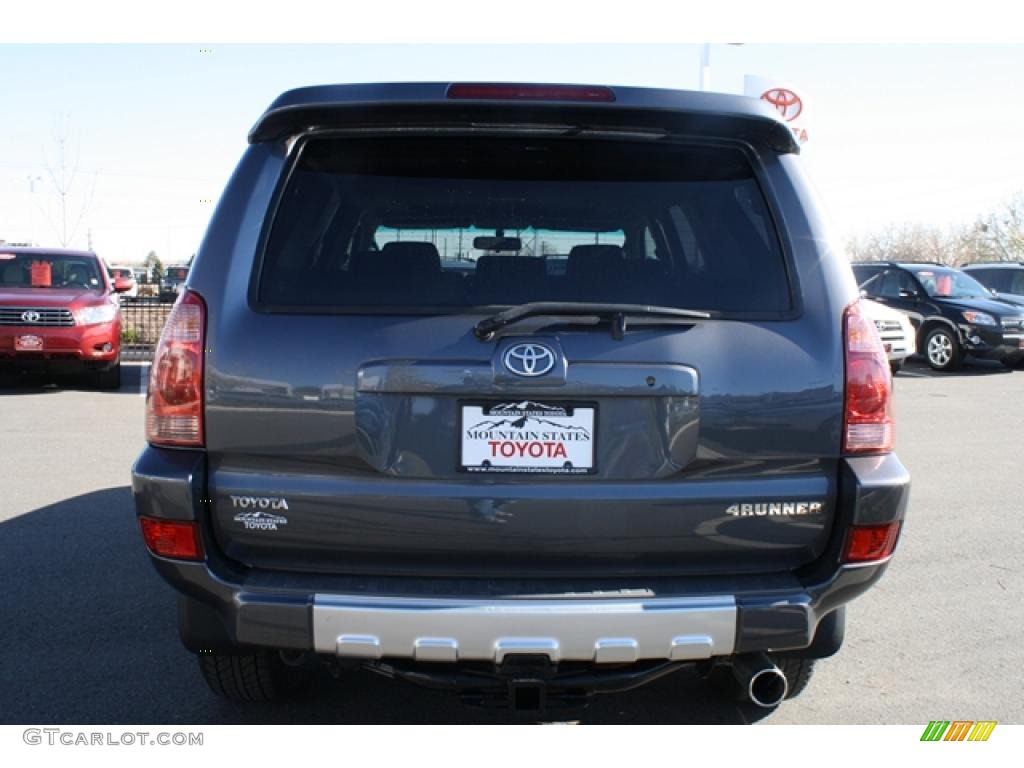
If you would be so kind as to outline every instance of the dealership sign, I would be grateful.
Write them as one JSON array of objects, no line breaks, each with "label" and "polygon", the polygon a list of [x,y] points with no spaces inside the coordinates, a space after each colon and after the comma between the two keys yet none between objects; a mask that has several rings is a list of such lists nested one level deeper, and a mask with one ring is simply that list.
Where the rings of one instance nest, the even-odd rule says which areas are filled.
[{"label": "dealership sign", "polygon": [[805,94],[787,83],[772,79],[748,74],[744,81],[744,94],[764,101],[774,107],[789,126],[800,144],[805,144],[808,139],[808,108]]}]

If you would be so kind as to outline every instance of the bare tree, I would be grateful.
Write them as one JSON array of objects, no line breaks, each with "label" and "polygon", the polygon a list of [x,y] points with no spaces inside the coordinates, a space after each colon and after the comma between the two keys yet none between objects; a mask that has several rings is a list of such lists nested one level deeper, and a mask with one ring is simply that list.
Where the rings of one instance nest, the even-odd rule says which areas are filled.
[{"label": "bare tree", "polygon": [[981,260],[1011,257],[999,255],[997,247],[1010,248],[1005,243],[1013,243],[1012,238],[1001,233],[995,238],[981,225],[943,228],[916,224],[904,224],[855,238],[847,243],[847,250],[851,261],[887,260],[892,261],[926,261],[951,266],[957,266]]},{"label": "bare tree", "polygon": [[69,115],[60,115],[55,126],[53,145],[45,170],[46,189],[49,193],[51,205],[40,208],[50,227],[54,232],[61,247],[66,247],[73,242],[92,203],[95,190],[95,174],[90,185],[85,188],[80,177],[80,146],[72,148],[69,136]]},{"label": "bare tree", "polygon": [[930,261],[945,264],[953,264],[956,260],[959,249],[952,247],[960,235],[954,230],[947,230],[915,224],[899,225],[855,239],[846,246],[852,261],[890,260],[895,261]]},{"label": "bare tree", "polygon": [[972,242],[979,259],[994,260],[1019,261],[1024,260],[1024,193],[1019,193],[994,211],[979,220],[972,230]]}]

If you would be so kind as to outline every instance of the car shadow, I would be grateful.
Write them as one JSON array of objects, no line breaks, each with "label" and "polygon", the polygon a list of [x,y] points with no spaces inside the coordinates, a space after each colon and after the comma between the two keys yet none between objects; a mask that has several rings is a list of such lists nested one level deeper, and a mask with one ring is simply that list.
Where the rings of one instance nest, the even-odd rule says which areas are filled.
[{"label": "car shadow", "polygon": [[965,360],[961,368],[954,371],[944,372],[933,370],[923,358],[909,358],[894,378],[954,378],[987,376],[1004,374],[1011,375],[1015,372],[1007,368],[997,361],[976,359],[970,358]]},{"label": "car shadow", "polygon": [[[321,723],[404,724],[525,722],[531,718],[469,709],[452,693],[424,689],[364,671],[345,672],[336,680],[326,669],[317,671],[302,695],[278,703],[238,704],[219,699],[208,690],[190,653],[184,650],[177,638],[174,591],[155,574],[138,533],[129,487],[115,487],[88,493],[0,522],[0,584],[4,585],[0,624],[0,723],[83,723],[153,724],[168,723]],[[632,692],[599,696],[585,711],[556,716],[586,723],[679,723],[722,724],[750,723],[771,713],[749,705],[742,706],[686,669]]]},{"label": "car shadow", "polygon": [[63,391],[80,391],[111,395],[122,394],[138,394],[143,391],[145,386],[144,379],[149,370],[148,364],[139,364],[121,363],[121,383],[119,389],[103,390],[92,387],[76,377],[50,375],[42,373],[14,374],[10,373],[0,374],[0,396],[11,394],[26,395],[43,395]]}]

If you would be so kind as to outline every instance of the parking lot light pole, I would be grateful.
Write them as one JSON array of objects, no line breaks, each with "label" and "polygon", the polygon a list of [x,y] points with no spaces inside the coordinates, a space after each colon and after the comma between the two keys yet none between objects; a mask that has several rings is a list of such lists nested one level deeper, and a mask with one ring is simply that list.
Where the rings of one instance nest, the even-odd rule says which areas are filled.
[{"label": "parking lot light pole", "polygon": [[[711,67],[710,63],[711,47],[711,43],[702,44],[700,65],[699,82],[701,91],[710,91]],[[737,46],[743,45],[743,43],[728,43],[728,45]]]}]

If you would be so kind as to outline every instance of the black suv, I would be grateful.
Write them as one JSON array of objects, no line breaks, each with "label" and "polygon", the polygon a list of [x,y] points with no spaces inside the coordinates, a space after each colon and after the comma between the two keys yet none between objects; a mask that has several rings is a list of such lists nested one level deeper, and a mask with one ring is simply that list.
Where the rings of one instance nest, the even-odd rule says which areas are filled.
[{"label": "black suv", "polygon": [[1024,262],[986,262],[966,265],[960,269],[970,275],[996,294],[998,298],[1018,306],[1024,306]]},{"label": "black suv", "polygon": [[864,296],[908,314],[918,333],[917,348],[934,370],[949,371],[958,369],[966,356],[999,360],[1008,368],[1016,367],[1024,357],[1024,310],[999,299],[975,279],[959,270],[933,263],[871,262],[853,264],[853,270]]},{"label": "black suv", "polygon": [[716,94],[595,86],[419,83],[312,87],[286,93],[259,119],[216,212],[155,353],[147,399],[147,445],[133,468],[133,491],[143,536],[157,570],[180,593],[180,633],[214,691],[239,699],[270,699],[301,663],[354,667],[460,692],[470,703],[531,711],[585,702],[591,694],[632,688],[689,666],[737,681],[745,697],[768,708],[805,688],[813,662],[839,650],[846,604],[879,580],[896,546],[908,498],[909,475],[894,454],[889,367],[877,330],[864,311],[848,263],[831,248],[792,133],[775,110],[759,100]]}]

